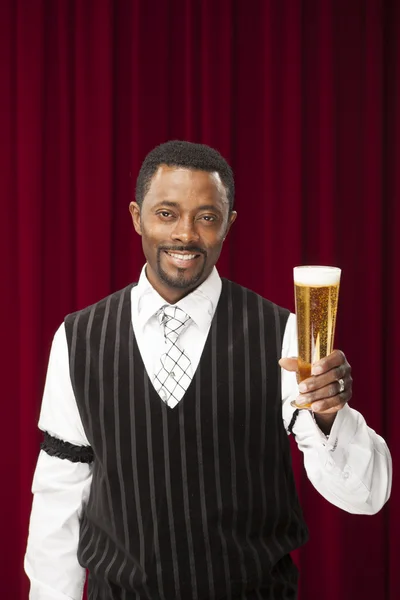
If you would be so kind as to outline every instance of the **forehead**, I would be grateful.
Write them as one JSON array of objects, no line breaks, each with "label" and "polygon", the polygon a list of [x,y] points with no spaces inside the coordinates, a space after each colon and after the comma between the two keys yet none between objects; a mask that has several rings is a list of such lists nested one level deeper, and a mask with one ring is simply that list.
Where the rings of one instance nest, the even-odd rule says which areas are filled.
[{"label": "forehead", "polygon": [[168,199],[181,200],[185,198],[195,198],[211,200],[218,203],[228,204],[226,190],[217,172],[210,172],[180,167],[172,167],[165,165],[161,165],[152,178],[149,189],[145,197],[151,199],[159,201]]}]

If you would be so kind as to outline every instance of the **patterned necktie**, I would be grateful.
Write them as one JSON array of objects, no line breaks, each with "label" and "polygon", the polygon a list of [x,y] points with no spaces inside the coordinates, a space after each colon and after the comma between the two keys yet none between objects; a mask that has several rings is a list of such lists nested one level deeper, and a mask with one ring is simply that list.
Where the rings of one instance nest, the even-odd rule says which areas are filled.
[{"label": "patterned necktie", "polygon": [[158,313],[159,323],[164,327],[165,352],[161,357],[161,366],[154,379],[154,386],[163,401],[171,408],[177,405],[182,398],[190,384],[192,377],[191,361],[185,352],[179,345],[179,337],[187,325],[191,318],[182,310],[176,306],[164,305]]}]

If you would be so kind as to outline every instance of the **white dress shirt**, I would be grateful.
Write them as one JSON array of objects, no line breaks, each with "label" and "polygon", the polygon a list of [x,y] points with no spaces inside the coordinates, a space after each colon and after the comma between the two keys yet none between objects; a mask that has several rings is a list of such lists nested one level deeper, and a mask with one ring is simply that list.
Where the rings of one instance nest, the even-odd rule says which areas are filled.
[{"label": "white dress shirt", "polygon": [[[34,495],[25,563],[25,570],[31,582],[30,600],[81,600],[86,573],[77,560],[80,515],[89,495],[91,480],[91,465],[53,458],[41,450],[39,456],[32,487]],[[322,434],[308,410],[300,411],[293,430],[298,446],[303,453],[306,472],[314,487],[331,503],[351,513],[374,514],[381,508],[390,495],[392,472],[390,453],[383,439],[367,426],[361,414],[346,405],[337,415],[329,437]],[[68,350],[64,324],[55,333],[51,351],[38,428],[75,445],[89,445],[79,414],[70,379]],[[163,351],[163,333],[155,314],[166,302],[148,282],[144,266],[137,286],[132,288],[131,299],[133,329],[148,376],[152,382],[160,363],[160,357]],[[193,373],[198,366],[222,288],[221,280],[215,268],[208,279],[196,289],[176,304],[193,319],[180,337],[180,343],[191,360]],[[284,426],[288,427],[294,411],[289,403],[299,395],[295,374],[282,370],[282,411]],[[292,313],[288,319],[283,339],[282,357],[297,356],[296,318]]]}]

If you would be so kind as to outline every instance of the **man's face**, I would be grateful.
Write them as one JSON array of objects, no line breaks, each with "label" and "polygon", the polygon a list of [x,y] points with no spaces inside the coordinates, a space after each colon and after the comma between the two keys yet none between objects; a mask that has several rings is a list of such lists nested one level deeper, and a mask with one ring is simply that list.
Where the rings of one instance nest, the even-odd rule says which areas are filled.
[{"label": "man's face", "polygon": [[212,173],[162,165],[152,178],[150,187],[143,201],[141,211],[137,203],[131,203],[130,209],[135,229],[142,237],[143,250],[147,261],[147,276],[150,282],[162,297],[172,304],[176,302],[202,283],[210,274],[219,257],[224,239],[236,217],[236,212],[229,212],[229,205],[225,189],[217,173]]}]

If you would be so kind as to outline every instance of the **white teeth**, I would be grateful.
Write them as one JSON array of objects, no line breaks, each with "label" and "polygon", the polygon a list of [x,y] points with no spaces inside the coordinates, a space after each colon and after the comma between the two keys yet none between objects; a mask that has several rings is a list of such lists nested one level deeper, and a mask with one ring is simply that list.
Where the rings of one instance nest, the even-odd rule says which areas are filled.
[{"label": "white teeth", "polygon": [[171,253],[167,253],[172,257],[181,260],[190,260],[195,258],[197,256],[194,254],[184,255]]}]

